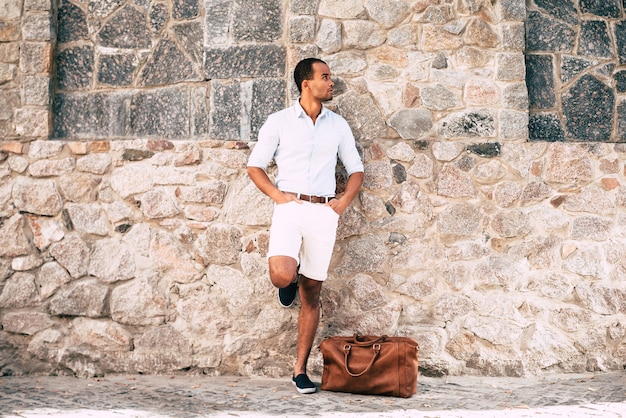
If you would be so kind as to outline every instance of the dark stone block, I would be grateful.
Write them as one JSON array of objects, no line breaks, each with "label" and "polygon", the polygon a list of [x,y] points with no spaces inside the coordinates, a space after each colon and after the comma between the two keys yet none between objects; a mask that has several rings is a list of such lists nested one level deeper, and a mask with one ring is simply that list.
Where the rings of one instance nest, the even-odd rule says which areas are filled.
[{"label": "dark stone block", "polygon": [[613,122],[615,98],[614,91],[595,77],[589,75],[585,75],[577,82],[562,96],[563,112],[565,118],[566,136],[567,140],[596,141],[608,141],[611,137]]},{"label": "dark stone block", "polygon": [[530,11],[526,23],[526,30],[527,40],[526,45],[528,51],[563,52],[571,52],[575,46],[576,34],[574,30],[566,24],[551,18],[545,16],[541,13],[536,11]]},{"label": "dark stone block", "polygon": [[209,132],[212,138],[224,140],[256,140],[260,128],[270,114],[285,108],[285,81],[281,79],[269,79],[267,80],[258,80],[237,84],[227,84],[219,82],[211,82],[211,102],[210,127]]},{"label": "dark stone block", "polygon": [[563,55],[561,58],[561,81],[565,83],[578,75],[584,71],[597,63],[589,60],[567,55]]},{"label": "dark stone block", "polygon": [[478,111],[468,111],[456,116],[449,117],[446,121],[442,122],[440,130],[440,134],[446,137],[485,137],[492,136],[495,131],[495,117],[489,110],[480,110]]},{"label": "dark stone block", "polygon": [[413,141],[413,145],[417,151],[418,150],[422,151],[424,150],[428,150],[430,146],[430,142],[426,140],[415,140],[417,141]]},{"label": "dark stone block", "polygon": [[443,53],[438,53],[433,60],[432,65],[433,68],[438,69],[444,69],[448,67],[448,62],[446,55]]},{"label": "dark stone block", "polygon": [[201,67],[203,63],[203,30],[201,22],[190,22],[174,25],[172,28],[177,38],[180,42],[179,43],[192,58],[194,63]]},{"label": "dark stone block", "polygon": [[241,136],[241,121],[242,117],[241,88],[241,84],[223,84],[219,82],[211,82],[211,99],[212,104],[210,116],[210,134],[212,138],[222,140],[238,140]]},{"label": "dark stone block", "polygon": [[626,64],[626,21],[622,21],[615,24],[615,36],[617,48],[617,52],[620,64]]},{"label": "dark stone block", "polygon": [[55,95],[52,112],[53,114],[53,128],[52,137],[61,139],[74,138],[99,138],[108,137],[110,130],[110,125],[111,105],[109,95],[104,93],[87,93],[69,94],[59,93]]},{"label": "dark stone block", "polygon": [[167,7],[163,4],[159,3],[155,3],[150,6],[149,12],[150,26],[153,34],[158,35],[162,30],[165,26],[169,18],[169,11]]},{"label": "dark stone block", "polygon": [[199,11],[199,7],[198,0],[173,0],[172,14],[175,19],[192,19],[198,16]]},{"label": "dark stone block", "polygon": [[472,144],[467,146],[467,150],[473,153],[482,157],[487,157],[492,158],[500,155],[501,151],[501,144],[497,142],[492,143],[488,143]]},{"label": "dark stone block", "polygon": [[623,70],[618,72],[614,75],[614,79],[616,83],[616,89],[618,93],[625,93],[626,91],[626,71],[624,70]]},{"label": "dark stone block", "polygon": [[126,149],[123,151],[122,158],[123,160],[132,161],[139,161],[151,158],[155,153],[149,150],[130,149]]},{"label": "dark stone block", "polygon": [[606,21],[596,20],[582,22],[580,33],[580,37],[578,49],[578,55],[603,58],[610,58],[614,57],[614,53]]},{"label": "dark stone block", "polygon": [[205,29],[207,36],[207,41],[209,45],[215,44],[217,40],[227,40],[230,21],[230,15],[232,7],[232,0],[205,0]]},{"label": "dark stone block", "polygon": [[100,45],[105,47],[120,48],[132,48],[147,49],[151,47],[150,30],[147,23],[147,16],[132,6],[126,5],[114,14],[110,21],[103,26],[97,34],[97,38]]},{"label": "dark stone block", "polygon": [[134,54],[117,54],[113,55],[101,55],[99,59],[97,74],[98,83],[114,86],[128,86],[132,84],[135,72],[138,66],[138,62]]},{"label": "dark stone block", "polygon": [[137,136],[157,136],[165,138],[185,138],[189,136],[189,121],[190,117],[188,93],[186,89],[172,87],[168,88],[142,92],[133,96],[130,108],[129,123],[130,134]]},{"label": "dark stone block", "polygon": [[580,9],[582,13],[588,13],[593,14],[599,16],[610,18],[619,18],[621,14],[619,0],[579,0]]},{"label": "dark stone block", "polygon": [[285,98],[286,86],[285,81],[280,79],[269,79],[265,80],[258,80],[253,83],[252,102],[250,116],[250,139],[256,140],[260,128],[270,114],[280,110],[285,107],[286,96]]},{"label": "dark stone block", "polygon": [[206,74],[209,79],[225,79],[241,77],[280,77],[285,75],[286,57],[286,52],[284,48],[276,45],[247,45],[227,48],[210,48],[206,50],[205,61],[205,68]]},{"label": "dark stone block", "polygon": [[74,90],[89,87],[93,78],[94,64],[94,52],[92,46],[75,46],[58,52],[56,60],[56,66],[57,88],[61,90]]},{"label": "dark stone block", "polygon": [[402,164],[395,162],[392,165],[392,171],[394,179],[396,183],[400,184],[406,181],[407,177],[407,173],[405,168]]},{"label": "dark stone block", "polygon": [[282,35],[282,0],[259,0],[252,2],[248,0],[235,0],[233,6],[232,32],[235,40],[240,41],[271,42],[279,39]]},{"label": "dark stone block", "polygon": [[388,213],[392,216],[396,213],[396,210],[394,206],[389,202],[385,202],[385,206]]},{"label": "dark stone block", "polygon": [[86,15],[82,9],[75,5],[68,2],[64,2],[58,9],[57,42],[62,43],[89,39],[89,33]]},{"label": "dark stone block", "polygon": [[528,90],[529,102],[531,108],[544,109],[553,108],[556,104],[555,82],[554,78],[553,57],[550,55],[526,55],[526,82]]},{"label": "dark stone block", "polygon": [[180,49],[176,43],[166,38],[160,41],[154,49],[150,57],[142,69],[140,76],[140,84],[144,86],[163,85],[172,84],[183,81],[201,80],[201,78],[195,71],[193,65],[184,53]]},{"label": "dark stone block", "polygon": [[123,234],[129,230],[132,226],[132,224],[125,223],[116,226],[115,229],[116,232]]},{"label": "dark stone block", "polygon": [[617,115],[618,123],[617,142],[626,142],[626,100],[619,103],[617,110]]},{"label": "dark stone block", "polygon": [[529,121],[529,137],[531,141],[544,141],[551,142],[564,141],[565,137],[564,131],[560,121],[557,115],[549,113],[541,114],[531,115]]},{"label": "dark stone block", "polygon": [[578,13],[572,0],[535,0],[536,5],[543,10],[552,16],[565,22],[574,25],[578,25],[579,22],[578,17]]}]

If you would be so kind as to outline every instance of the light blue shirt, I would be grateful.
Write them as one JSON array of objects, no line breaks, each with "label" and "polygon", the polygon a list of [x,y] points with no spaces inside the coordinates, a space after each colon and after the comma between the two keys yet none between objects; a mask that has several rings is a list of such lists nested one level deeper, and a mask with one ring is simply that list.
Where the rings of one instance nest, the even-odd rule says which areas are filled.
[{"label": "light blue shirt", "polygon": [[266,168],[273,158],[278,168],[275,183],[279,190],[317,196],[334,196],[336,187],[335,168],[339,157],[349,176],[356,172],[363,172],[364,168],[356,147],[354,137],[348,124],[343,117],[323,107],[314,125],[297,100],[293,106],[271,114],[259,131],[258,142],[253,149],[248,161],[248,166]]}]

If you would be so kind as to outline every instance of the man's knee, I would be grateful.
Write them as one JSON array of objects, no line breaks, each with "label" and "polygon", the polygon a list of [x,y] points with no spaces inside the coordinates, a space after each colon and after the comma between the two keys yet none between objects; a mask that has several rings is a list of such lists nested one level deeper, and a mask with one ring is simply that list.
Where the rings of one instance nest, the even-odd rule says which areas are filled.
[{"label": "man's knee", "polygon": [[284,288],[288,286],[293,280],[295,276],[296,275],[292,275],[281,273],[273,273],[275,274],[270,273],[270,279],[273,285],[278,288]]},{"label": "man's knee", "polygon": [[295,279],[297,270],[297,261],[289,257],[283,256],[277,256],[270,258],[269,267],[270,279],[273,285],[279,288],[287,287]]}]

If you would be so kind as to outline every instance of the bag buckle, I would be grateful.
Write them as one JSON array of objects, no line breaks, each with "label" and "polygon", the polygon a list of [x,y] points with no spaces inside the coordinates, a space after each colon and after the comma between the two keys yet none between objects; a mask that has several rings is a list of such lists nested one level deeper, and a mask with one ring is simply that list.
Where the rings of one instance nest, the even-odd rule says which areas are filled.
[{"label": "bag buckle", "polygon": [[381,344],[380,343],[376,343],[372,345],[373,350],[377,353],[380,352],[381,348]]},{"label": "bag buckle", "polygon": [[351,349],[351,345],[347,344],[345,344],[343,348],[343,349],[346,353],[350,351]]}]

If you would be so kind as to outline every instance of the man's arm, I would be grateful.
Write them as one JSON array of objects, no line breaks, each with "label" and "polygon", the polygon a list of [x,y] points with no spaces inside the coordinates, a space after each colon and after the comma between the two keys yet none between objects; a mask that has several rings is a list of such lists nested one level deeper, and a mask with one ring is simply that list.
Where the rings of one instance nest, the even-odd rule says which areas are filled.
[{"label": "man's arm", "polygon": [[266,171],[259,167],[249,166],[247,168],[247,173],[252,181],[259,189],[262,192],[272,199],[276,204],[286,203],[293,200],[298,200],[294,196],[281,192],[268,177]]},{"label": "man's arm", "polygon": [[364,172],[354,172],[349,176],[344,193],[340,197],[336,199],[332,199],[328,204],[334,211],[340,215],[342,214],[356,196],[359,191],[364,179]]}]

